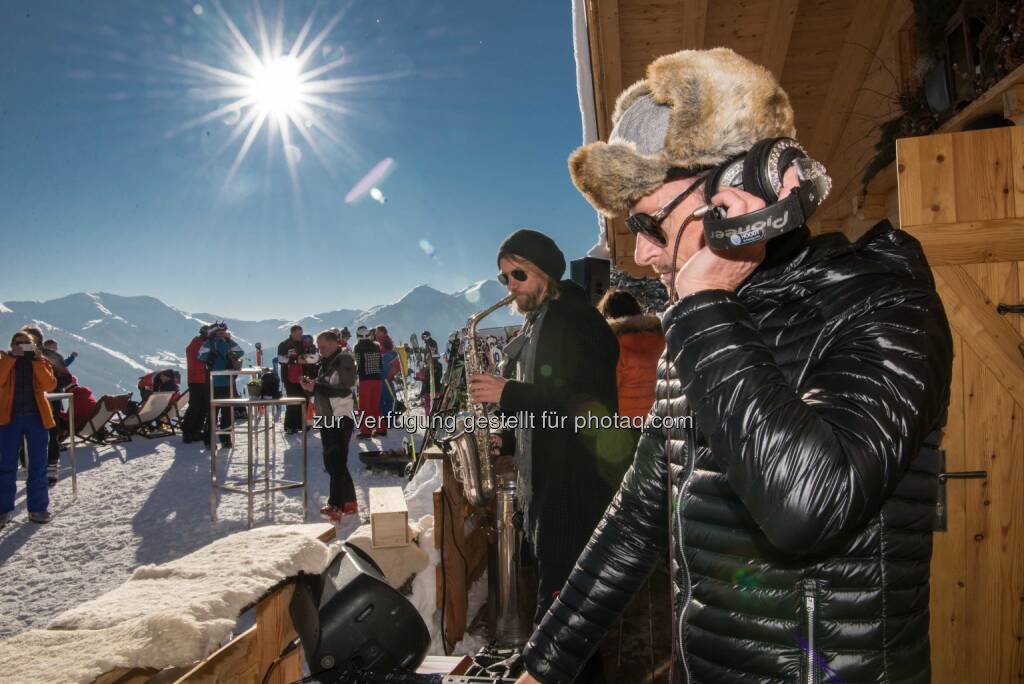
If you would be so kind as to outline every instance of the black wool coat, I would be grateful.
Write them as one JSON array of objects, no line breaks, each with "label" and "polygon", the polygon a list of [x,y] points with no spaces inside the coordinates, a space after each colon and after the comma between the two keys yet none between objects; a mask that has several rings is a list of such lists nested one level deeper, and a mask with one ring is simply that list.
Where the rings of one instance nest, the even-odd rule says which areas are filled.
[{"label": "black wool coat", "polygon": [[[576,431],[576,418],[611,416],[617,409],[616,367],[619,343],[607,323],[589,302],[583,289],[570,280],[559,284],[559,298],[550,301],[539,332],[532,383],[507,381],[498,405],[504,413],[532,416],[534,428],[532,439],[532,489],[528,519],[533,521],[541,596],[548,596],[561,587],[618,487],[631,458],[629,433],[624,430],[592,428],[595,423]],[[542,427],[542,415],[548,418],[549,427]]]}]

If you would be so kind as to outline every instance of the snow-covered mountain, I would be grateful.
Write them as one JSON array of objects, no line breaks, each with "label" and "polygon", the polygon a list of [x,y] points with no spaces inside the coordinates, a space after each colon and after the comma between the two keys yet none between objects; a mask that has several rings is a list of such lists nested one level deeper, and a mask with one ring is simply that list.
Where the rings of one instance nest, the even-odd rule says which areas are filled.
[{"label": "snow-covered mountain", "polygon": [[[12,334],[20,327],[34,323],[42,329],[45,337],[56,339],[64,356],[75,350],[80,354],[70,369],[82,384],[91,387],[96,394],[134,391],[138,377],[152,370],[168,367],[184,367],[184,349],[201,324],[220,319],[226,321],[234,337],[247,352],[247,362],[253,361],[253,343],[261,342],[270,359],[294,322],[311,333],[330,327],[348,326],[353,333],[359,325],[385,325],[395,341],[408,341],[410,335],[428,329],[442,342],[450,332],[463,326],[470,315],[491,305],[504,296],[506,290],[495,281],[481,281],[466,289],[452,293],[444,293],[425,285],[418,286],[394,303],[376,306],[366,311],[344,309],[308,316],[296,321],[277,319],[250,321],[227,318],[209,313],[187,313],[149,296],[123,296],[106,293],[78,293],[45,302],[11,301],[0,303],[0,346],[6,348]],[[523,321],[512,309],[501,309],[485,319],[484,326],[517,325]]]}]

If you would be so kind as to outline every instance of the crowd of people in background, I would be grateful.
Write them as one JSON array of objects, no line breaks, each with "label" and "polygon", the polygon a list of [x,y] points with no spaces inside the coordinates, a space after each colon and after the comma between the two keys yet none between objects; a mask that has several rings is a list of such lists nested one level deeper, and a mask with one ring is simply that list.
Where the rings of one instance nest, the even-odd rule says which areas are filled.
[{"label": "crowd of people in background", "polygon": [[[383,417],[406,412],[409,394],[398,391],[410,375],[419,381],[424,408],[429,414],[432,398],[439,392],[442,370],[438,347],[428,331],[421,333],[424,344],[420,368],[415,374],[410,359],[416,354],[406,344],[396,345],[384,326],[357,328],[355,346],[350,343],[352,335],[348,328],[332,328],[319,333],[315,339],[298,324],[291,326],[288,337],[279,344],[274,362],[275,372],[265,374],[261,383],[261,396],[272,396],[267,384],[282,385],[287,396],[307,398],[307,404],[289,404],[284,411],[283,432],[290,436],[312,428],[311,416],[318,416],[325,468],[331,479],[330,494],[320,513],[333,521],[358,512],[352,480],[347,468],[347,455],[355,424],[353,417],[356,409],[368,417],[358,437],[362,439],[388,436]],[[209,405],[211,389],[214,398],[231,396],[231,379],[225,375],[211,375],[212,371],[241,369],[243,353],[224,323],[203,326],[185,349],[189,402],[182,421],[183,442],[210,442]],[[153,372],[140,379],[140,391],[154,392],[168,389],[181,378],[170,370]],[[221,409],[217,419],[218,439],[221,446],[231,447],[229,410]]]},{"label": "crowd of people in background", "polygon": [[[443,361],[448,358],[455,334],[451,335],[444,355],[429,330],[419,334],[423,346],[396,345],[385,326],[358,326],[354,346],[349,328],[330,328],[314,338],[299,325],[292,325],[288,337],[278,345],[273,384],[280,382],[287,396],[308,398],[307,406],[292,404],[285,409],[284,434],[293,435],[312,428],[312,415],[336,420],[321,420],[324,466],[331,478],[330,496],[320,512],[331,520],[358,512],[352,480],[347,468],[347,452],[355,430],[354,411],[364,414],[358,439],[388,436],[386,416],[405,413],[409,382],[417,382],[424,413],[430,415],[442,388]],[[43,490],[58,481],[60,445],[72,430],[79,431],[97,406],[97,398],[68,370],[79,354],[62,355],[56,340],[44,339],[39,328],[27,327],[15,335],[0,367],[0,437],[3,441],[0,468],[0,522],[10,519],[18,460],[29,470],[29,518],[39,523],[49,520],[47,495]],[[618,336],[621,351],[617,371],[619,410],[623,415],[645,415],[653,401],[652,378],[664,342],[655,316],[645,316],[636,301],[625,291],[609,291],[598,307]],[[186,380],[189,399],[181,424],[183,443],[210,443],[209,399],[232,396],[233,377],[210,372],[241,369],[244,353],[224,322],[203,325],[185,349]],[[149,372],[138,380],[140,402],[130,402],[130,410],[137,410],[153,392],[173,392],[175,400],[183,389],[181,372],[171,367]],[[71,392],[77,424],[71,426],[61,401],[45,401],[45,409],[27,400],[29,388],[34,392]],[[231,447],[231,410],[220,409],[216,418],[220,446]],[[500,342],[491,335],[486,341],[496,368],[501,359]],[[15,454],[10,462],[8,443]]]}]

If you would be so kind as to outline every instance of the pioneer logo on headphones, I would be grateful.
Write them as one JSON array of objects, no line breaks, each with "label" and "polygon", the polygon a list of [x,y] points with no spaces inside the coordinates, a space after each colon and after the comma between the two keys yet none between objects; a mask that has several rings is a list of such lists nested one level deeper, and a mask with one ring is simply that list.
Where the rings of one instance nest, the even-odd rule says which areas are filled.
[{"label": "pioneer logo on headphones", "polygon": [[736,228],[713,230],[710,237],[720,240],[726,239],[735,246],[739,246],[766,240],[766,229],[780,230],[785,228],[789,219],[789,213],[788,208],[781,217],[762,219]]}]

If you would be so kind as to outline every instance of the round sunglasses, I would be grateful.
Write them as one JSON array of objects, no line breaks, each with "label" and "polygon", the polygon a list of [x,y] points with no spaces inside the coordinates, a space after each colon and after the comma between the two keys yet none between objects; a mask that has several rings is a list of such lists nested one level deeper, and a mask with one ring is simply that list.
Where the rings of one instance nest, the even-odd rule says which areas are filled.
[{"label": "round sunglasses", "polygon": [[502,286],[507,286],[509,282],[509,274],[516,280],[520,282],[525,282],[528,278],[528,273],[522,269],[513,269],[508,275],[502,272],[497,275],[497,279]]},{"label": "round sunglasses", "polygon": [[661,225],[667,216],[683,201],[703,185],[707,173],[703,173],[689,186],[682,192],[669,202],[652,214],[638,212],[626,217],[626,225],[634,236],[644,235],[662,247],[667,246],[667,239]]}]

